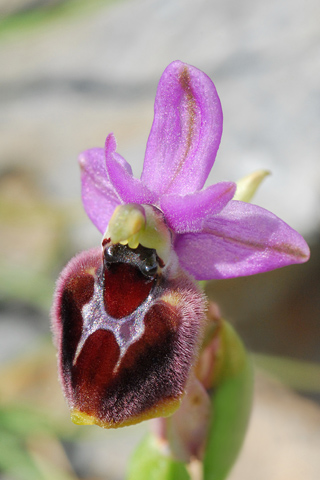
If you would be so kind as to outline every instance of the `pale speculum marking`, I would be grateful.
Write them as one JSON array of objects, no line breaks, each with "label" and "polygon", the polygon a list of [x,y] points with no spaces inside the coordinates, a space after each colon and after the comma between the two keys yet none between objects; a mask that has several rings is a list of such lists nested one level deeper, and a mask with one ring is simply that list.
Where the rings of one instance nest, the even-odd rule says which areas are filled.
[{"label": "pale speculum marking", "polygon": [[73,361],[73,365],[75,365],[86,341],[92,334],[98,330],[106,330],[112,332],[120,349],[120,356],[115,368],[116,371],[129,347],[140,339],[143,335],[145,330],[144,319],[147,312],[155,302],[156,296],[153,288],[145,300],[140,304],[135,311],[128,315],[119,319],[112,318],[105,310],[103,298],[103,290],[96,278],[94,285],[94,290],[92,298],[88,303],[83,306],[81,312],[83,321],[82,332]]}]

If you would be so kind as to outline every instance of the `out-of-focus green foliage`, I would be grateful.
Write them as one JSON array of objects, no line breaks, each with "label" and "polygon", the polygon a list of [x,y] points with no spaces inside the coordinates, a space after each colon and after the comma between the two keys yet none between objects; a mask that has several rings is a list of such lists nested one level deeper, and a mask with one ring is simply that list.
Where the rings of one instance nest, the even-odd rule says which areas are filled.
[{"label": "out-of-focus green foliage", "polygon": [[129,464],[127,480],[191,480],[185,464],[174,460],[170,455],[170,453],[165,451],[165,446],[160,443],[154,435],[148,434],[135,451]]},{"label": "out-of-focus green foliage", "polygon": [[46,275],[40,272],[32,271],[24,269],[13,269],[2,265],[0,273],[1,295],[5,296],[8,300],[18,299],[40,308],[46,309],[50,306],[54,289],[54,281]]},{"label": "out-of-focus green foliage", "polygon": [[49,441],[51,444],[58,441],[58,437],[66,433],[62,425],[54,419],[45,414],[24,405],[0,405],[0,471],[8,474],[15,478],[23,480],[46,480],[50,478],[44,471],[54,470],[57,480],[64,480],[75,478],[52,464],[44,456],[41,460],[41,467],[35,451],[37,443],[41,442],[43,444]]},{"label": "out-of-focus green foliage", "polygon": [[1,226],[0,247],[0,299],[9,302],[18,300],[34,307],[39,307],[44,311],[48,311],[51,305],[55,282],[55,278],[69,253],[68,249],[70,244],[68,237],[69,231],[70,218],[77,218],[77,215],[70,206],[61,206],[47,200],[28,173],[22,169],[17,168],[0,174],[0,222]]},{"label": "out-of-focus green foliage", "polygon": [[85,15],[98,8],[102,7],[120,0],[90,0],[90,3],[86,0],[63,0],[50,3],[46,2],[43,5],[39,4],[34,8],[22,9],[8,15],[4,15],[0,16],[0,39],[5,38],[12,33],[18,34],[30,32],[36,28],[42,28],[47,27],[51,22],[67,19],[76,15]]},{"label": "out-of-focus green foliage", "polygon": [[64,402],[58,390],[58,384],[56,376],[56,365],[54,351],[52,344],[46,341],[35,350],[1,366],[0,371],[0,473],[13,480],[73,480],[77,479],[66,456],[61,441],[66,440],[70,442],[76,441],[75,430],[64,410]]},{"label": "out-of-focus green foliage", "polygon": [[221,333],[222,354],[220,358],[219,381],[212,395],[212,413],[203,465],[204,473],[204,480],[225,480],[241,448],[245,435],[251,408],[253,388],[253,373],[251,361],[241,341],[231,326],[224,320]]},{"label": "out-of-focus green foliage", "polygon": [[320,393],[320,365],[316,363],[275,356],[260,354],[253,354],[253,360],[255,365],[265,371],[269,373],[278,379],[284,384],[291,388],[304,393]]}]

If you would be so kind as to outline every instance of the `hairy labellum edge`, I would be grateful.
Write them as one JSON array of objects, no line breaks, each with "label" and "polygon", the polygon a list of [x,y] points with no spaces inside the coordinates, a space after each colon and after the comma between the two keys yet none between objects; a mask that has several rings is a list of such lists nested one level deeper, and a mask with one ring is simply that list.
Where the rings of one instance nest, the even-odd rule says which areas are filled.
[{"label": "hairy labellum edge", "polygon": [[205,319],[206,300],[190,276],[181,269],[174,252],[164,275],[159,275],[146,297],[130,315],[118,318],[107,314],[104,302],[104,269],[101,249],[94,249],[80,254],[69,262],[58,279],[52,314],[52,327],[57,348],[60,381],[75,423],[99,425],[106,428],[113,428],[133,424],[154,417],[170,415],[179,407],[190,371],[196,357]]}]

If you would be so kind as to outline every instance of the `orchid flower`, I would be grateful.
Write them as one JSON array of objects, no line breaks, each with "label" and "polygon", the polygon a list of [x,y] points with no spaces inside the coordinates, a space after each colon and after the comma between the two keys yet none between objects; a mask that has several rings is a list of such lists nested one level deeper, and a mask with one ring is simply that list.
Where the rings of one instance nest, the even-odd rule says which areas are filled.
[{"label": "orchid flower", "polygon": [[160,80],[155,100],[154,119],[147,145],[141,180],[134,178],[130,165],[116,151],[116,142],[113,134],[108,135],[104,148],[93,148],[80,154],[83,205],[90,219],[102,234],[102,247],[81,253],[68,263],[58,280],[53,309],[53,329],[58,350],[60,380],[75,423],[100,425],[107,428],[129,425],[149,418],[170,415],[180,406],[190,371],[195,362],[205,322],[206,299],[194,280],[222,279],[254,274],[291,264],[305,262],[309,256],[308,245],[298,233],[272,213],[258,206],[233,199],[237,186],[234,182],[222,182],[203,188],[216,156],[222,133],[222,112],[219,98],[212,82],[203,72],[176,60],[166,68]]}]

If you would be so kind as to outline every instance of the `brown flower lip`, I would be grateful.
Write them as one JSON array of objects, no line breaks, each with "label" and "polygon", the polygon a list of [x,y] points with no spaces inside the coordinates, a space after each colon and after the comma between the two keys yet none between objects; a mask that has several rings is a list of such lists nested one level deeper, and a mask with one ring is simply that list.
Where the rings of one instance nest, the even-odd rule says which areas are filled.
[{"label": "brown flower lip", "polygon": [[179,407],[196,353],[205,315],[205,300],[192,279],[179,266],[174,253],[170,262],[162,273],[154,250],[141,247],[133,250],[126,245],[115,245],[105,244],[102,253],[100,249],[84,252],[69,262],[58,281],[53,312],[53,325],[58,351],[60,380],[75,424],[96,424],[106,428],[115,428],[136,423],[149,418],[169,415]]}]

